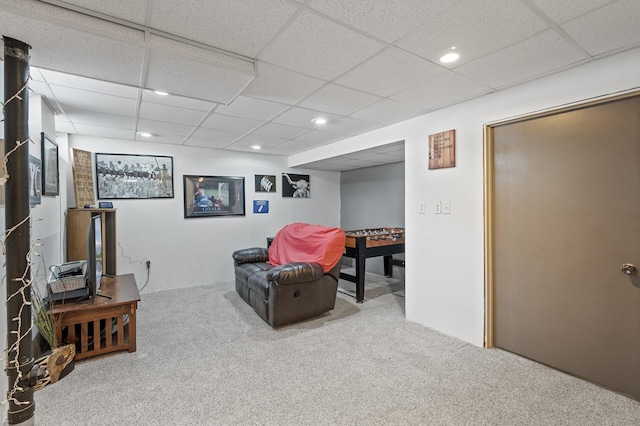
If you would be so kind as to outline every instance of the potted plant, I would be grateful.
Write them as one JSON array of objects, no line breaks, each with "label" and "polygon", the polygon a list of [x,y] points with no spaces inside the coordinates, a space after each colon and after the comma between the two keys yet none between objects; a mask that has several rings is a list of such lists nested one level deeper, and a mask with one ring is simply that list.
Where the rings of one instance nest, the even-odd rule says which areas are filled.
[{"label": "potted plant", "polygon": [[32,304],[32,319],[40,334],[46,341],[51,348],[34,362],[41,368],[45,370],[43,377],[39,378],[37,383],[34,389],[38,390],[50,383],[54,383],[65,376],[74,369],[74,359],[76,350],[74,344],[60,346],[57,338],[56,329],[56,318],[49,310],[47,304],[43,299],[36,285],[32,285],[32,296],[31,300]]}]

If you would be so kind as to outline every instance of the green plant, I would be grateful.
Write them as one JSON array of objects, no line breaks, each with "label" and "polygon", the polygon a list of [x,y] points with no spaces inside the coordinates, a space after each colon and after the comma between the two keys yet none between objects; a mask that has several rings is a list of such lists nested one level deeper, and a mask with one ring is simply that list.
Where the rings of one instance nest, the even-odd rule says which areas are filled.
[{"label": "green plant", "polygon": [[49,310],[37,286],[33,285],[32,284],[31,289],[32,296],[31,300],[32,304],[32,318],[33,322],[37,327],[40,333],[51,347],[53,349],[58,347],[58,343],[57,339],[55,317]]}]

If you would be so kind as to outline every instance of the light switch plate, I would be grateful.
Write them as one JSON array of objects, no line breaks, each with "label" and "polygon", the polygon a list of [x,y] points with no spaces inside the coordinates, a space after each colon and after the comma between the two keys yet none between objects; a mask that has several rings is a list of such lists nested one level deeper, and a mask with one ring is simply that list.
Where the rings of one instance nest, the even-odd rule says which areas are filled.
[{"label": "light switch plate", "polygon": [[451,202],[449,201],[443,201],[442,204],[442,213],[445,214],[450,214],[451,212]]},{"label": "light switch plate", "polygon": [[421,214],[425,214],[426,210],[425,201],[420,201],[419,204],[418,209],[418,213]]}]

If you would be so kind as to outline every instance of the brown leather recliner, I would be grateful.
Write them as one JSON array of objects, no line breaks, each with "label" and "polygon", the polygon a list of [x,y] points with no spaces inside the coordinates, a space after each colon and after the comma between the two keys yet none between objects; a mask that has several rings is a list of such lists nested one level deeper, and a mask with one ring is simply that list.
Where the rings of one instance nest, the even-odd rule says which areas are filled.
[{"label": "brown leather recliner", "polygon": [[268,264],[268,250],[263,248],[251,248],[237,251],[233,253],[235,268],[235,275],[236,291],[255,311],[259,316],[273,327],[277,327],[311,318],[333,309],[335,305],[340,267],[339,263],[330,271],[325,274],[319,264],[296,262],[275,266]]},{"label": "brown leather recliner", "polygon": [[[269,249],[256,247],[235,251],[232,256],[234,260],[236,291],[255,311],[260,317],[274,328],[311,318],[334,309],[340,271],[339,252],[333,266],[335,254],[331,255],[330,263],[324,268],[329,269],[326,273],[320,262],[326,263],[326,257],[317,262],[303,261],[291,261],[275,266],[269,262]],[[332,239],[333,248],[324,249],[322,245],[314,247],[316,253],[328,253],[336,251],[336,245],[344,245],[344,232],[338,228],[323,228],[326,229],[339,230],[338,235]],[[282,238],[282,233],[287,233],[286,227],[276,235],[273,247],[292,240]],[[292,224],[293,232],[300,231],[302,224]],[[309,242],[308,235],[303,235],[300,240]],[[278,258],[277,253],[273,252],[274,259]],[[308,225],[318,228],[318,225]]]}]

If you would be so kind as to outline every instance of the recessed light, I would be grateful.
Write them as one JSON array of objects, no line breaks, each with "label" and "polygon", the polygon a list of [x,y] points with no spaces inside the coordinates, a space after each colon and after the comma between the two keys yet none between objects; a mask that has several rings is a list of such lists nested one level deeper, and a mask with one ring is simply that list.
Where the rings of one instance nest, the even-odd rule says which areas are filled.
[{"label": "recessed light", "polygon": [[259,145],[251,145],[250,148],[254,150],[260,150],[261,148],[261,146]]},{"label": "recessed light", "polygon": [[449,63],[454,62],[459,59],[460,56],[459,53],[455,52],[456,48],[457,47],[453,46],[452,47],[448,49],[446,53],[441,57],[440,56],[440,61],[444,63]]},{"label": "recessed light", "polygon": [[169,94],[169,93],[157,90],[155,90],[154,93],[160,96],[168,96]]},{"label": "recessed light", "polygon": [[154,136],[151,133],[147,132],[137,132],[137,134],[143,137],[147,137],[148,138]]},{"label": "recessed light", "polygon": [[313,118],[312,122],[317,125],[323,125],[327,123],[327,120],[323,117]]}]

